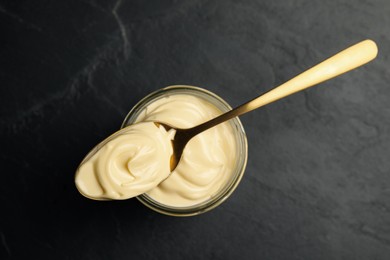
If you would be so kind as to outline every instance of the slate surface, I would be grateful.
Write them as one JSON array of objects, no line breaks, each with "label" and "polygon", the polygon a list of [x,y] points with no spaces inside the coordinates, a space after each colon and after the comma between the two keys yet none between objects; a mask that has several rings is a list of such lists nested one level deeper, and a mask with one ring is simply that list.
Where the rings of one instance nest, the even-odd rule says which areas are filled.
[{"label": "slate surface", "polygon": [[[0,97],[1,169],[0,259],[390,259],[390,102],[389,73],[390,1],[335,0],[329,1],[249,1],[103,1],[86,0],[82,1],[0,1]],[[366,38],[374,38],[380,49],[379,57],[368,65],[341,77],[242,117],[249,141],[249,162],[244,178],[232,197],[221,206],[201,216],[186,218],[175,218],[154,213],[135,200],[101,203],[88,200],[78,194],[73,183],[74,172],[79,162],[92,146],[117,129],[130,108],[145,95],[159,88],[175,84],[186,84],[204,87],[218,94],[235,106],[283,82],[301,71],[344,48]]]}]

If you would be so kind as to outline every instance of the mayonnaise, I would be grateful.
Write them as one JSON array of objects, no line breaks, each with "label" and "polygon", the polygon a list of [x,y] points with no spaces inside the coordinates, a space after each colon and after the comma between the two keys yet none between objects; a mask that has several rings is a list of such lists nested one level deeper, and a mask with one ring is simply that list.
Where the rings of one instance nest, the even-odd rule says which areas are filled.
[{"label": "mayonnaise", "polygon": [[148,122],[132,125],[120,130],[95,147],[86,157],[78,168],[75,178],[76,185],[80,193],[85,196],[92,199],[101,200],[114,199],[118,200],[127,199],[141,194],[155,187],[170,174],[170,158],[173,152],[171,142],[174,132],[168,132],[161,126],[158,128],[154,123]]},{"label": "mayonnaise", "polygon": [[[208,200],[219,192],[231,179],[237,159],[236,148],[236,141],[231,124],[228,121],[205,131],[194,137],[187,145],[184,150],[182,158],[177,167],[168,178],[161,183],[155,188],[145,193],[154,200],[165,205],[175,207],[188,207]],[[169,124],[179,128],[189,128],[209,120],[221,114],[221,111],[213,105],[205,100],[191,95],[178,94],[174,94],[159,99],[146,107],[140,114],[135,122],[150,121],[157,121]]]},{"label": "mayonnaise", "polygon": [[144,193],[157,202],[172,207],[189,207],[206,201],[213,197],[231,180],[236,162],[236,141],[232,126],[226,122],[207,130],[191,139],[185,148],[181,159],[175,170],[170,174],[170,159],[173,152],[171,141],[174,137],[175,130],[166,131],[162,126],[158,127],[152,122],[161,122],[180,128],[189,128],[209,120],[221,114],[219,109],[204,99],[192,95],[178,94],[173,94],[161,98],[148,105],[141,111],[133,124],[117,132],[95,147],[86,157],[77,170],[75,179],[76,185],[81,194],[89,198],[97,200],[106,200],[113,199],[118,200],[130,198]]}]

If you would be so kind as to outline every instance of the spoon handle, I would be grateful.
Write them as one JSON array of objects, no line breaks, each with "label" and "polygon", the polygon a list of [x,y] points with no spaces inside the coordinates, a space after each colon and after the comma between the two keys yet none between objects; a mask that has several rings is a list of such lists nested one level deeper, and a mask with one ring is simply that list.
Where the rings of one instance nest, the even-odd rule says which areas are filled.
[{"label": "spoon handle", "polygon": [[363,65],[376,57],[377,53],[377,46],[372,40],[365,40],[350,47],[329,58],[328,59],[309,69],[283,84],[277,87],[255,99],[245,104],[245,113],[297,92],[305,89],[330,79]]},{"label": "spoon handle", "polygon": [[193,134],[197,134],[207,129],[225,121],[253,110],[300,91],[335,77],[367,63],[375,58],[378,51],[376,44],[371,40],[364,40],[342,51],[309,69],[281,85],[242,105],[230,111],[191,129]]}]

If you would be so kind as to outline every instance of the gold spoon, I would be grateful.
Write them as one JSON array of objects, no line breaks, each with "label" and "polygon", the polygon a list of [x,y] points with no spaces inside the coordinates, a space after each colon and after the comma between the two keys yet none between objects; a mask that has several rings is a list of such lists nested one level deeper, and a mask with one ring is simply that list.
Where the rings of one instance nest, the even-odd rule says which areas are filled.
[{"label": "gold spoon", "polygon": [[378,50],[376,44],[371,40],[364,40],[342,51],[300,74],[285,83],[234,109],[206,122],[191,128],[186,129],[182,129],[160,122],[155,122],[156,126],[162,125],[167,131],[171,129],[177,130],[172,142],[173,148],[173,154],[171,158],[170,167],[172,172],[176,168],[181,158],[184,149],[187,144],[192,138],[200,133],[221,123],[248,112],[300,91],[330,79],[356,68],[372,60],[376,57]]}]

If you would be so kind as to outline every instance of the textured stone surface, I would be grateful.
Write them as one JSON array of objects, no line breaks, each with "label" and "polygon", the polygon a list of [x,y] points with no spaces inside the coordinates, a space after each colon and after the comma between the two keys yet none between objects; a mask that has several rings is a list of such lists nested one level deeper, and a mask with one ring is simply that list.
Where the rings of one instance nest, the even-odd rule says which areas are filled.
[{"label": "textured stone surface", "polygon": [[[1,165],[0,200],[2,207],[0,218],[0,259],[333,259],[390,259],[390,90],[389,86],[390,4],[387,0],[369,1],[334,0],[330,1],[256,1],[252,0],[226,1],[84,1],[0,1],[0,103]],[[79,162],[92,146],[119,127],[128,110],[145,95],[166,85],[181,84],[201,86],[218,94],[235,106],[283,82],[308,67],[344,48],[366,38],[376,39],[380,49],[379,57],[368,65],[336,79],[242,117],[248,135],[250,156],[245,176],[233,196],[219,207],[204,215],[188,218],[176,218],[160,215],[144,207],[136,200],[101,203],[85,199],[77,193],[73,183],[74,172]]]}]

